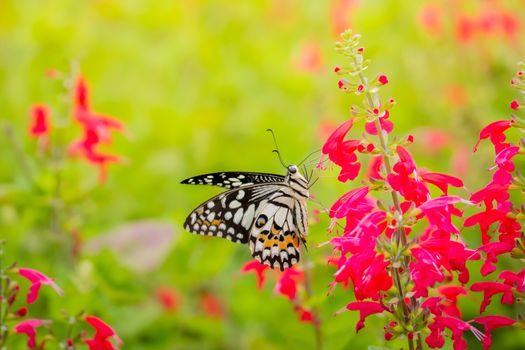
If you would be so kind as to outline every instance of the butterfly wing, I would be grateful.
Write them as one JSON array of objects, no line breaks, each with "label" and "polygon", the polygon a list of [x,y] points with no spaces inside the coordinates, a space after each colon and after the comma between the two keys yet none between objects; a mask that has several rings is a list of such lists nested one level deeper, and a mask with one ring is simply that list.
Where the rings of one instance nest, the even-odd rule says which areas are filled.
[{"label": "butterfly wing", "polygon": [[275,183],[284,182],[285,177],[280,175],[254,172],[220,172],[216,173],[205,174],[186,179],[180,182],[183,184],[200,185],[212,185],[222,187],[229,189],[257,184],[268,183]]},{"label": "butterfly wing", "polygon": [[193,210],[186,219],[184,225],[185,229],[190,232],[196,234],[220,237],[238,243],[247,243],[250,231],[256,214],[265,200],[284,186],[280,184],[257,184],[255,185],[245,185],[220,194],[203,203]]},{"label": "butterfly wing", "polygon": [[278,191],[271,195],[261,208],[257,214],[249,235],[250,248],[252,255],[256,260],[273,268],[279,267],[281,271],[299,262],[300,258],[300,243],[306,243],[305,238],[307,231],[306,201],[298,199],[292,195],[286,193],[287,188],[283,188],[282,191]]}]

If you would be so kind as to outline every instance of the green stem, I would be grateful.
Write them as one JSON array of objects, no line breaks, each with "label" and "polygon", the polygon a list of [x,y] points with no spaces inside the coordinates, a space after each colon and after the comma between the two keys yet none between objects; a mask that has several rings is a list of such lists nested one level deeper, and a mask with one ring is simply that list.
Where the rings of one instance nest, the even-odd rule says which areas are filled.
[{"label": "green stem", "polygon": [[[395,212],[396,226],[394,230],[393,238],[402,252],[408,245],[407,239],[402,226],[402,213],[399,196],[397,192],[392,189],[391,194]],[[393,268],[392,276],[395,284],[399,292],[399,302],[403,313],[405,324],[410,323],[410,314],[411,310],[405,301],[405,291],[402,282],[402,277],[400,272],[400,268]],[[383,159],[387,176],[392,174],[391,156],[389,152],[387,139],[378,118],[374,120],[383,155]],[[361,83],[365,89],[365,94],[367,102],[370,108],[376,108],[372,94],[368,91],[368,84],[361,70],[359,76]],[[409,261],[409,257],[406,257],[402,260],[404,273],[407,279],[411,277],[407,274]],[[416,333],[417,350],[422,350],[422,339],[420,334]],[[414,340],[407,337],[409,349],[414,350]],[[411,305],[417,305],[414,297],[411,297]],[[358,63],[354,56],[354,62],[357,66]]]},{"label": "green stem", "polygon": [[14,134],[13,128],[9,122],[5,122],[4,127],[4,132],[8,140],[11,144],[15,156],[20,164],[22,171],[25,175],[29,181],[29,182],[34,183],[34,178],[32,173],[31,168],[25,154],[22,150],[22,148],[18,142]]},{"label": "green stem", "polygon": [[[316,307],[312,307],[311,310],[313,317],[313,324],[315,336],[316,346],[316,350],[322,350],[322,338],[321,321],[319,315],[318,309]],[[305,269],[304,267],[305,285],[305,289],[308,300],[312,299],[313,291],[311,281],[312,280],[311,275],[309,271],[309,267],[308,260],[305,255],[304,259],[304,263]]]}]

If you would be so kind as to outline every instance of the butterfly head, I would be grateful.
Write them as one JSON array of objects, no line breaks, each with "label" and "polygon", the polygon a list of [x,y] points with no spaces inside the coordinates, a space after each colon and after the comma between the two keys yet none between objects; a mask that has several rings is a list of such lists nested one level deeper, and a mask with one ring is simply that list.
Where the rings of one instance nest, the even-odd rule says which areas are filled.
[{"label": "butterfly head", "polygon": [[299,168],[295,165],[289,165],[288,167],[287,165],[288,172],[287,177],[288,181],[300,186],[301,188],[306,190],[308,187],[308,182],[306,178],[299,172]]}]

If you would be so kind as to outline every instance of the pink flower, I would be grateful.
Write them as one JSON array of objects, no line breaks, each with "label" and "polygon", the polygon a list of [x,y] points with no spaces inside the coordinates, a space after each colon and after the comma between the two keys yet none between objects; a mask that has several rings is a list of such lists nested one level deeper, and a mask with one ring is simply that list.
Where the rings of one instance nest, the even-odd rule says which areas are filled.
[{"label": "pink flower", "polygon": [[[363,301],[359,302],[352,302],[346,305],[346,310],[353,311],[359,311],[360,315],[360,319],[356,325],[356,333],[360,331],[364,326],[364,322],[367,317],[373,314],[383,313],[386,309],[383,305],[377,302]],[[337,312],[339,313],[345,310],[344,309]]]},{"label": "pink flower", "polygon": [[480,313],[483,313],[488,305],[490,304],[492,296],[496,294],[502,293],[501,304],[512,304],[514,300],[514,297],[510,286],[496,282],[489,282],[477,282],[471,285],[471,290],[477,292],[483,291],[484,295],[483,300],[480,306]]},{"label": "pink flower", "polygon": [[36,105],[31,108],[31,115],[32,119],[31,124],[29,130],[30,136],[35,137],[39,137],[44,136],[49,134],[50,129],[49,112],[48,108],[44,105]]},{"label": "pink flower", "polygon": [[[113,329],[113,328],[98,318],[94,316],[86,316],[85,319],[88,324],[96,330],[95,334],[93,338],[85,341],[88,346],[90,350],[111,350],[118,349],[119,346],[122,345],[122,341]],[[114,339],[117,345],[116,348],[110,340],[109,341],[110,337]]]},{"label": "pink flower", "polygon": [[14,331],[17,333],[25,333],[28,338],[27,344],[28,348],[36,348],[36,328],[51,322],[47,320],[33,319],[28,319],[21,322],[14,326]]},{"label": "pink flower", "polygon": [[491,333],[495,328],[509,326],[513,326],[517,321],[514,320],[507,317],[501,316],[482,316],[474,318],[474,322],[484,325],[485,331],[485,336],[483,340],[483,346],[484,350],[488,350],[492,344],[492,335]]},{"label": "pink flower", "polygon": [[258,289],[262,289],[265,279],[264,273],[265,271],[269,266],[264,264],[259,263],[259,262],[255,260],[247,263],[242,267],[241,271],[245,273],[247,273],[252,271],[256,274],[257,278],[257,287]]},{"label": "pink flower", "polygon": [[62,289],[51,279],[40,272],[36,270],[28,268],[19,268],[18,273],[23,277],[29,280],[31,284],[27,298],[27,303],[30,304],[34,303],[38,297],[39,292],[41,285],[49,285],[58,293],[56,294],[62,295],[63,293]]}]

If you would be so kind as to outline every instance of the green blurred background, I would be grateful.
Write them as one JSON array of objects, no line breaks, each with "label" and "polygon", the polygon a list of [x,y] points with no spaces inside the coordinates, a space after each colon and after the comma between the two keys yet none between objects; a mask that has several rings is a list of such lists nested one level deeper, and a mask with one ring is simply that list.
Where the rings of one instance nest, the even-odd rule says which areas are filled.
[{"label": "green blurred background", "polygon": [[[66,292],[62,299],[47,291],[31,313],[49,318],[60,318],[63,309],[73,314],[81,310],[100,316],[115,328],[124,341],[126,349],[311,349],[315,343],[311,324],[299,322],[290,302],[274,293],[275,276],[271,274],[263,290],[257,290],[254,275],[241,274],[240,269],[250,258],[248,248],[218,239],[206,239],[184,232],[181,225],[189,211],[219,190],[179,185],[180,180],[201,173],[229,170],[285,173],[272,151],[273,143],[265,129],[274,129],[286,162],[297,162],[321,146],[329,131],[347,118],[350,104],[359,101],[338,91],[333,66],[345,63],[333,50],[336,34],[347,26],[362,34],[367,56],[373,60],[368,74],[387,73],[391,83],[382,90],[385,98],[392,96],[399,102],[391,114],[397,135],[414,134],[417,140],[413,149],[418,165],[463,177],[472,192],[488,181],[492,155],[487,145],[473,156],[471,150],[483,124],[509,116],[509,101],[517,97],[508,84],[524,54],[523,1],[423,1],[279,0],[234,2],[225,0],[143,1],[0,0],[0,99],[2,126],[13,129],[13,136],[0,138],[0,233],[8,242],[5,259],[52,275]],[[93,110],[120,118],[127,128],[108,149],[124,158],[123,164],[110,165],[106,184],[98,185],[96,169],[78,160],[53,161],[48,155],[38,153],[36,142],[28,137],[29,107],[35,103],[48,103],[53,115],[53,143],[63,150],[80,132],[71,121],[69,100],[64,97],[63,79],[51,79],[45,75],[51,68],[66,75],[79,68],[89,83]],[[334,269],[325,262],[331,250],[316,245],[329,239],[327,219],[321,215],[321,222],[311,225],[309,259],[313,261],[314,297],[307,302],[321,313],[325,349],[360,349],[369,346],[397,346],[382,340],[382,319],[370,318],[365,329],[355,336],[356,313],[333,314],[351,300],[351,292],[340,288],[326,296]],[[312,191],[326,207],[353,184],[338,184],[331,172],[324,173]],[[500,348],[524,348],[525,336],[500,329],[494,337]],[[472,296],[464,302],[465,320],[476,316],[479,300]],[[515,317],[519,310],[494,304],[489,312]],[[162,303],[158,295],[169,295],[176,301],[170,308]],[[472,243],[480,242],[475,229],[465,232]],[[27,163],[35,182],[24,176],[23,163]],[[482,348],[470,337],[471,349]],[[60,191],[57,195],[57,173],[60,177]]]}]

